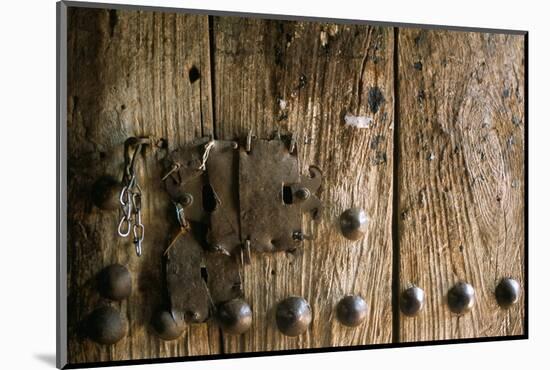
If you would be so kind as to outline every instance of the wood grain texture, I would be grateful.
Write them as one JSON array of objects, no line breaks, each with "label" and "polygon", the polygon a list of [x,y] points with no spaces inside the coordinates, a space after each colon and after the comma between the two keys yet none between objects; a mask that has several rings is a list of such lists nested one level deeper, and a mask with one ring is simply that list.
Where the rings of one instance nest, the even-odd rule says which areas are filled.
[{"label": "wood grain texture", "polygon": [[[425,311],[413,319],[400,316],[400,341],[414,341],[511,335],[524,333],[524,300],[509,310],[500,310],[493,295],[500,278],[510,276],[524,283],[524,59],[524,36],[411,29],[400,29],[398,41],[399,83],[398,177],[397,181],[399,201],[400,284],[403,289],[412,284],[422,287],[427,294]],[[458,281],[470,282],[476,291],[476,302],[472,312],[460,317],[451,314],[446,304],[446,293]]]},{"label": "wood grain texture", "polygon": [[[167,139],[172,147],[212,131],[208,21],[206,16],[130,11],[69,8],[68,19],[68,215],[69,363],[76,363],[96,361],[138,359],[220,353],[218,329],[210,325],[187,326],[181,339],[170,343],[161,341],[151,332],[149,321],[154,309],[167,301],[163,291],[161,256],[170,237],[172,209],[160,181],[160,169],[154,151],[149,149],[138,159],[137,172],[143,191],[143,222],[146,226],[142,258],[136,257],[131,240],[118,237],[116,227],[120,216],[118,211],[102,211],[90,202],[91,185],[101,176],[110,175],[120,179],[123,171],[123,142],[130,136],[154,136]],[[78,326],[91,310],[105,304],[115,306],[129,322],[128,336],[115,345],[103,346],[79,337]],[[128,267],[132,275],[133,292],[129,299],[116,303],[101,299],[94,286],[95,275],[104,267],[117,262]],[[199,73],[199,79],[190,79],[189,72],[193,65]]]},{"label": "wood grain texture", "polygon": [[[251,264],[244,267],[243,278],[245,297],[253,309],[253,324],[251,330],[241,337],[224,336],[224,352],[243,352],[336,346],[392,342],[391,281],[392,246],[391,242],[393,119],[393,29],[375,27],[309,22],[274,21],[216,16],[213,20],[213,50],[215,133],[218,138],[231,139],[245,136],[250,129],[260,138],[272,137],[274,130],[298,134],[299,158],[303,174],[312,163],[321,167],[324,176],[319,195],[326,207],[319,224],[314,224],[307,215],[304,219],[305,230],[314,236],[314,240],[306,243],[294,253],[253,254]],[[291,295],[304,296],[313,310],[313,321],[308,333],[292,338],[283,336],[275,327],[274,312],[277,302]],[[369,314],[366,322],[354,329],[345,328],[336,321],[334,307],[345,294],[360,294],[369,303]],[[366,237],[358,242],[347,241],[340,235],[337,220],[342,211],[351,206],[364,207],[371,219]],[[345,116],[352,121],[358,117],[371,122],[367,129],[345,126]]]}]

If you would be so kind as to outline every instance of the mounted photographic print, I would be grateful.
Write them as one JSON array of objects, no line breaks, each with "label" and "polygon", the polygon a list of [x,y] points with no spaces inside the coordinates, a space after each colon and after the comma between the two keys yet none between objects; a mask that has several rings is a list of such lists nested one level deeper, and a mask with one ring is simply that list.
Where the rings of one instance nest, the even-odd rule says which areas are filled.
[{"label": "mounted photographic print", "polygon": [[83,367],[449,343],[527,338],[527,202],[526,32],[329,19],[70,2],[58,3],[59,210],[58,215],[58,367]]}]

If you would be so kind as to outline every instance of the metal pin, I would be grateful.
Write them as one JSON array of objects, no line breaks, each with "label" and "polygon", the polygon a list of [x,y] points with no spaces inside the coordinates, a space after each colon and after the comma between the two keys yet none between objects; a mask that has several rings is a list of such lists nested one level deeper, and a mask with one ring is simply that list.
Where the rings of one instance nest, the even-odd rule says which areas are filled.
[{"label": "metal pin", "polygon": [[218,244],[216,244],[211,247],[213,252],[229,256],[231,255],[225,248]]},{"label": "metal pin", "polygon": [[165,181],[170,175],[181,167],[181,164],[176,162],[177,163],[173,164],[169,172],[162,177],[161,180],[161,181]]},{"label": "metal pin", "polygon": [[241,264],[244,265],[246,264],[247,265],[251,263],[251,256],[250,247],[251,243],[250,240],[247,239],[243,245],[243,247],[241,251]]},{"label": "metal pin", "polygon": [[309,189],[304,187],[302,188],[297,189],[294,195],[297,199],[297,200],[302,201],[309,199],[309,198],[311,195],[311,193]]},{"label": "metal pin", "polygon": [[289,148],[289,152],[292,153],[294,152],[296,145],[296,137],[295,133],[292,133]]},{"label": "metal pin", "polygon": [[250,152],[251,150],[252,135],[252,131],[250,130],[249,129],[246,140],[246,144],[245,148],[246,152]]}]

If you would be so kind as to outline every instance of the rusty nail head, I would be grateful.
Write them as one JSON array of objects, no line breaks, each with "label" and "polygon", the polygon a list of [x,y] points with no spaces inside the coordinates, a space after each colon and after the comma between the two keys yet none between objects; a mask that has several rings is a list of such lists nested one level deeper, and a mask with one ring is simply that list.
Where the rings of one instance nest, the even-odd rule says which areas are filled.
[{"label": "rusty nail head", "polygon": [[108,266],[101,271],[98,276],[98,289],[101,295],[106,298],[117,301],[122,300],[130,296],[132,289],[132,282],[130,273],[127,268],[119,264],[114,264],[109,266]]},{"label": "rusty nail head", "polygon": [[98,343],[108,345],[113,344],[121,340],[127,334],[127,323],[121,316],[117,310],[109,306],[105,306],[95,310],[88,316],[86,324],[86,333],[89,338]]},{"label": "rusty nail head", "polygon": [[404,315],[409,316],[414,316],[420,312],[424,306],[425,295],[424,290],[416,286],[412,286],[402,291],[400,299],[400,305],[401,311]]},{"label": "rusty nail head", "polygon": [[305,332],[308,328],[312,319],[311,309],[307,301],[301,297],[292,296],[282,301],[277,305],[276,312],[276,323],[278,328],[284,335],[294,337],[292,336],[297,336]]},{"label": "rusty nail head", "polygon": [[519,282],[511,278],[503,278],[500,282],[496,288],[495,293],[498,305],[503,308],[508,308],[515,304],[519,301],[520,289]]},{"label": "rusty nail head", "polygon": [[343,212],[340,218],[340,226],[343,236],[350,240],[357,240],[363,237],[367,229],[368,219],[366,213],[363,209],[357,208],[350,208]]},{"label": "rusty nail head", "polygon": [[248,331],[252,323],[252,311],[249,305],[243,299],[236,298],[222,304],[218,307],[217,314],[217,322],[225,334],[239,335]]},{"label": "rusty nail head", "polygon": [[158,336],[162,339],[166,341],[174,340],[181,336],[183,329],[183,323],[176,320],[169,311],[165,310],[157,310],[154,314],[151,320],[151,325]]},{"label": "rusty nail head", "polygon": [[450,309],[453,313],[461,315],[466,313],[470,311],[473,307],[475,302],[475,293],[474,288],[470,284],[463,282],[459,282],[449,290],[447,297],[448,303]]},{"label": "rusty nail head", "polygon": [[364,321],[367,316],[368,306],[362,297],[358,296],[348,295],[341,299],[337,305],[336,311],[337,315],[337,319],[344,325],[350,327],[355,327],[359,325]]}]

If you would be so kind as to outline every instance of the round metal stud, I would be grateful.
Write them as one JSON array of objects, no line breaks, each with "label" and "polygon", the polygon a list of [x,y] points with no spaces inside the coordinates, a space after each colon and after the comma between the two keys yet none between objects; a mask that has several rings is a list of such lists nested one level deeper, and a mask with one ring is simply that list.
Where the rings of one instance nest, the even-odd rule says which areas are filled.
[{"label": "round metal stud", "polygon": [[98,280],[98,289],[101,295],[106,298],[117,301],[124,299],[130,296],[132,289],[131,275],[127,268],[118,264],[114,264],[105,268],[99,273]]},{"label": "round metal stud", "polygon": [[516,280],[509,278],[503,278],[500,282],[496,288],[495,293],[497,301],[500,307],[504,308],[508,308],[515,304],[519,301],[520,290],[520,284]]},{"label": "round metal stud", "polygon": [[350,327],[355,327],[359,325],[364,321],[367,316],[368,306],[366,302],[359,296],[348,295],[341,299],[338,304],[336,310],[338,320],[344,325]]},{"label": "round metal stud", "polygon": [[449,290],[447,298],[449,307],[452,312],[460,315],[464,314],[468,312],[473,308],[475,300],[475,292],[473,287],[470,284],[463,282],[458,283]]},{"label": "round metal stud", "polygon": [[176,339],[180,337],[183,331],[183,322],[178,322],[172,315],[169,311],[163,310],[157,310],[153,315],[151,321],[151,325],[158,336],[163,340],[168,341]]},{"label": "round metal stud", "polygon": [[403,291],[400,298],[400,305],[401,311],[404,315],[409,316],[414,316],[418,314],[422,310],[424,305],[425,295],[424,291],[420,288],[415,286],[411,286]]},{"label": "round metal stud", "polygon": [[305,332],[311,323],[312,318],[311,309],[308,303],[304,298],[294,296],[285,299],[278,304],[276,310],[276,322],[279,330],[286,336],[297,336]]},{"label": "round metal stud", "polygon": [[297,199],[303,201],[308,199],[311,195],[311,193],[309,189],[307,188],[300,188],[296,190],[295,194],[294,194]]},{"label": "round metal stud", "polygon": [[252,323],[252,311],[249,305],[243,299],[234,299],[219,305],[217,312],[217,321],[224,333],[235,335],[239,335],[248,331]]},{"label": "round metal stud", "polygon": [[98,343],[108,345],[116,343],[126,335],[127,331],[127,323],[121,316],[117,310],[109,306],[104,306],[93,311],[88,317],[86,325],[86,333],[89,338]]},{"label": "round metal stud", "polygon": [[362,238],[367,230],[368,220],[367,216],[364,210],[357,208],[350,208],[343,212],[340,217],[340,225],[341,231],[344,237],[350,240],[357,240]]},{"label": "round metal stud", "polygon": [[96,181],[92,186],[91,195],[92,202],[99,208],[105,210],[115,210],[120,207],[119,198],[120,192],[122,188],[120,183],[112,177],[108,176],[103,176]]},{"label": "round metal stud", "polygon": [[194,200],[193,196],[189,193],[183,193],[180,200],[181,204],[183,207],[187,207],[191,205],[192,204]]}]

